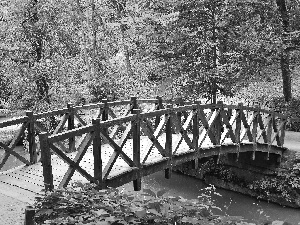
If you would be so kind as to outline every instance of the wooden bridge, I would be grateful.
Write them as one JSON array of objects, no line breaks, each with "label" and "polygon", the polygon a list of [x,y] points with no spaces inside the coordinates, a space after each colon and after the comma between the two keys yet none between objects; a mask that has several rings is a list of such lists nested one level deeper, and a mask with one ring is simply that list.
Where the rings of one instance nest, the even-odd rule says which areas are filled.
[{"label": "wooden bridge", "polygon": [[[18,198],[25,198],[31,194],[39,194],[43,189],[48,190],[64,187],[75,181],[96,183],[100,188],[117,187],[133,180],[135,190],[141,189],[141,178],[161,170],[165,171],[166,179],[171,177],[172,167],[189,161],[197,168],[199,158],[236,152],[237,160],[240,152],[252,152],[252,160],[256,159],[256,151],[265,152],[265,160],[269,160],[269,154],[276,154],[281,156],[284,150],[285,125],[290,119],[286,116],[276,112],[262,109],[258,107],[247,107],[242,104],[234,105],[226,105],[222,103],[204,105],[199,102],[184,102],[178,99],[174,101],[164,101],[160,98],[139,100],[134,97],[127,101],[109,102],[105,100],[101,103],[73,107],[70,103],[67,108],[43,113],[26,112],[26,116],[0,123],[0,128],[18,124],[21,124],[19,131],[9,145],[0,142],[0,146],[6,151],[0,162],[1,169],[11,154],[27,165],[17,169],[4,172],[0,175],[0,190],[5,193],[14,190],[14,194],[18,193]],[[29,147],[29,158],[14,152],[14,148],[26,130]],[[47,129],[43,122],[47,118],[60,118],[59,123],[54,130]],[[75,125],[77,121],[77,129]],[[40,147],[36,146],[40,143]]]}]

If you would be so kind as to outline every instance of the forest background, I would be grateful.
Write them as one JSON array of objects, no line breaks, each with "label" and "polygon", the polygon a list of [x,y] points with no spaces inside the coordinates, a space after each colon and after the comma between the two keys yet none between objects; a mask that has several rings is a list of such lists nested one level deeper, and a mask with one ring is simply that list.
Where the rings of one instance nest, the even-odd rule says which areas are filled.
[{"label": "forest background", "polygon": [[127,99],[131,96],[142,98],[154,97],[158,95],[167,98],[181,97],[187,100],[195,100],[201,98],[213,103],[228,96],[235,105],[240,101],[253,104],[254,102],[295,116],[300,115],[300,51],[300,0],[152,0],[0,0],[0,106],[11,110],[24,110],[45,111],[51,109],[65,107],[68,102],[78,104],[101,101],[104,97],[110,100]]}]

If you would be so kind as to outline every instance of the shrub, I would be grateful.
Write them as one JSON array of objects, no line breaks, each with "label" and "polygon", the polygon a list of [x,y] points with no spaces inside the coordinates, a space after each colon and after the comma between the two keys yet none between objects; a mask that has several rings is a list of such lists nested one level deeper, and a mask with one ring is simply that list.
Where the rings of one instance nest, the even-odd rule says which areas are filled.
[{"label": "shrub", "polygon": [[[294,98],[289,102],[285,102],[284,98],[282,97],[278,98],[274,98],[269,102],[268,107],[274,110],[287,115],[292,118],[300,118],[300,99],[296,98]],[[287,130],[296,131],[296,132],[300,131],[300,122],[295,122],[287,124],[286,128]]]}]

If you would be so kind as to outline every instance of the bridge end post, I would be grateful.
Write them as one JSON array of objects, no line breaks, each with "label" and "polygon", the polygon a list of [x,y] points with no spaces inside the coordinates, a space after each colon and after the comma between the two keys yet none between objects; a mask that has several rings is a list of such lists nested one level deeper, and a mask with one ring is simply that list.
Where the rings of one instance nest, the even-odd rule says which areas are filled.
[{"label": "bridge end post", "polygon": [[[172,117],[171,113],[168,115],[166,115],[167,119],[166,128],[166,134],[165,151],[166,151],[165,154],[166,157],[169,157],[169,168],[165,169],[165,177],[166,179],[170,179],[171,178],[172,170],[172,162],[171,164],[172,156]],[[170,104],[168,104],[167,107],[168,109],[172,109],[172,105]],[[176,114],[175,116],[177,116]]]},{"label": "bridge end post", "polygon": [[31,206],[26,206],[25,211],[25,216],[24,225],[34,225],[35,223],[34,219],[35,215],[35,209]]},{"label": "bridge end post", "polygon": [[[68,115],[68,130],[71,130],[75,128],[74,119],[75,118],[74,115],[74,105],[72,103],[68,103],[67,105],[69,117]],[[75,139],[74,137],[70,137],[69,140],[69,152],[74,152],[75,150]]]},{"label": "bridge end post", "polygon": [[93,148],[94,166],[94,177],[98,182],[97,186],[101,189],[105,188],[103,187],[102,170],[102,165],[101,150],[101,146],[100,127],[100,118],[99,118],[91,120],[94,127],[94,131]]},{"label": "bridge end post", "polygon": [[45,187],[45,191],[52,191],[54,187],[53,182],[53,177],[51,161],[51,153],[50,146],[48,140],[48,133],[44,132],[39,135],[41,150],[41,158],[43,169],[44,183]]},{"label": "bridge end post", "polygon": [[138,169],[137,179],[135,180],[133,180],[134,190],[136,191],[140,191],[141,189],[141,165],[140,146],[140,109],[133,109],[132,113],[136,115],[136,120],[132,122],[133,132],[132,130],[133,142],[133,162]]},{"label": "bridge end post", "polygon": [[26,115],[29,119],[28,125],[27,128],[28,133],[27,136],[27,140],[29,145],[28,148],[30,149],[28,149],[30,156],[30,163],[34,164],[37,163],[37,158],[36,145],[35,141],[34,124],[34,120],[33,111],[26,111]]}]

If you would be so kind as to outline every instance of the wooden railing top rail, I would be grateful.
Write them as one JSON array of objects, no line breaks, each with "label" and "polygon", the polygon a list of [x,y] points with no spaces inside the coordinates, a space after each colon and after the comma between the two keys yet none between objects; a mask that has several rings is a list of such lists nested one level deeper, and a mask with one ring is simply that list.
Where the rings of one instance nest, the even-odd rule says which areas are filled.
[{"label": "wooden railing top rail", "polygon": [[[182,112],[185,110],[191,110],[196,108],[195,104],[196,106],[204,109],[223,108],[234,109],[238,109],[252,111],[258,111],[264,113],[273,115],[280,118],[289,120],[289,122],[300,122],[300,118],[289,118],[287,115],[269,110],[263,109],[259,107],[252,107],[241,105],[243,104],[237,105],[214,104],[200,104],[188,102],[184,103],[191,103],[190,105],[176,106],[176,112]],[[36,120],[51,116],[59,115],[64,114],[69,112],[69,108],[64,108],[46,112],[33,114],[33,118]],[[10,119],[6,121],[0,122],[0,128],[19,124],[25,122],[27,122],[29,118],[27,116],[23,116],[18,118]],[[75,106],[74,110],[99,108],[104,107],[105,103],[98,103],[96,104],[92,104],[80,106]],[[130,99],[125,101],[107,102],[107,106],[115,106],[129,104],[131,103]],[[158,103],[157,99],[141,99],[136,101],[139,103]],[[153,116],[155,112],[151,112],[148,116]],[[163,113],[168,113],[169,109],[167,111],[163,111]],[[165,102],[171,102],[169,101],[162,101]]]},{"label": "wooden railing top rail", "polygon": [[15,118],[0,122],[0,128],[9,127],[7,126],[17,125],[21,123],[28,122],[29,118],[30,117],[24,116],[22,117]]},{"label": "wooden railing top rail", "polygon": [[[225,105],[221,104],[207,105],[202,105],[192,104],[194,105],[189,105],[174,107],[171,106],[168,108],[149,112],[141,113],[138,116],[142,119],[146,119],[155,117],[159,117],[167,114],[174,113],[184,112],[188,110],[203,109],[225,108],[245,110],[255,111],[273,115],[274,117],[278,117],[283,119],[287,119],[288,117],[282,114],[271,112],[273,111],[263,110],[258,107],[245,107],[242,105]],[[53,134],[48,137],[50,142],[56,142],[64,140],[71,137],[83,135],[83,134],[94,131],[96,125],[90,124],[85,126],[71,130],[56,134]],[[120,125],[127,122],[131,122],[136,119],[137,115],[132,114],[125,116],[105,121],[101,121],[100,124],[101,128],[107,128],[116,125]],[[293,120],[297,120],[294,117]],[[300,121],[300,117],[298,120]]]}]

